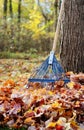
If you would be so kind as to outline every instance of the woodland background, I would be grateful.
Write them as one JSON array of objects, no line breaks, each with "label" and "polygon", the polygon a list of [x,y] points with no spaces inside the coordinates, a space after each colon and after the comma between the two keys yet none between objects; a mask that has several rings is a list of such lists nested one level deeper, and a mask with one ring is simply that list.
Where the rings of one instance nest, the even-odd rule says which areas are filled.
[{"label": "woodland background", "polygon": [[54,35],[56,29],[57,19],[61,2],[60,0],[53,1],[51,0],[0,0],[0,57],[3,58],[9,58],[13,57],[18,58],[27,58],[31,55],[34,57],[36,53],[49,52],[52,46]]},{"label": "woodland background", "polygon": [[[52,47],[54,37],[56,29],[57,22],[60,9],[62,0],[0,0],[0,58],[14,58],[16,59],[21,58],[26,59],[37,58],[37,55],[42,56],[43,54],[43,57],[49,53]],[[84,66],[83,68],[84,62],[84,33],[84,1],[82,0],[65,0],[64,3],[62,18],[61,17],[60,24],[61,24],[60,29],[59,38],[56,47],[56,54],[60,55],[60,59],[61,63],[62,64],[65,71],[84,72]]]}]

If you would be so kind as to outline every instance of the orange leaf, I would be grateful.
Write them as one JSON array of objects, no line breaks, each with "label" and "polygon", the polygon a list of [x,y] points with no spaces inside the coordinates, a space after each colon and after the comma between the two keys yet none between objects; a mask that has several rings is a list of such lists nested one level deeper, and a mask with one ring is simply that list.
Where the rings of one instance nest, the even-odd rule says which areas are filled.
[{"label": "orange leaf", "polygon": [[64,128],[64,126],[57,125],[56,128],[56,130],[63,130]]},{"label": "orange leaf", "polygon": [[14,87],[15,86],[15,82],[11,79],[7,80],[6,80],[3,85],[5,86],[9,86],[7,85],[12,86]]}]

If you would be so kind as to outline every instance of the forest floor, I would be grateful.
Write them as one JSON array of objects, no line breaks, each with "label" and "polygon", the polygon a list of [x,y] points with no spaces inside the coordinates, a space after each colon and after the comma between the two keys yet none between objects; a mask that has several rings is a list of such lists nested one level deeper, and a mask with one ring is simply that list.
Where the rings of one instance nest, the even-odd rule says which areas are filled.
[{"label": "forest floor", "polygon": [[[55,88],[57,86],[54,91],[49,89],[50,90],[46,90],[46,88],[40,88],[42,87],[38,85],[40,84],[34,84],[32,90],[31,88],[27,89],[25,87],[28,83],[28,79],[35,68],[39,66],[45,59],[45,57],[38,57],[30,60],[14,59],[0,59],[0,118],[4,115],[5,115],[2,122],[0,122],[0,126],[2,123],[3,125],[5,124],[11,127],[18,128],[18,123],[19,123],[21,127],[21,124],[29,124],[31,130],[36,130],[35,127],[37,127],[40,129],[45,130],[64,130],[66,125],[66,130],[84,130],[84,111],[83,113],[84,105],[84,98],[83,96],[84,92],[84,85],[83,85],[79,83],[72,83],[72,82],[64,87],[64,83],[60,82],[55,84]],[[79,122],[78,125],[75,121],[75,118]],[[1,126],[0,130],[5,130],[5,128],[1,129]],[[58,117],[54,117],[53,118],[54,114]],[[9,108],[7,104],[9,104],[10,108]],[[21,111],[25,112],[21,114]],[[60,115],[56,113],[61,113],[61,115]],[[30,125],[31,124],[33,124],[33,127]],[[35,123],[37,125],[35,126],[34,125]],[[58,101],[58,97],[60,97],[59,99]],[[41,117],[44,116],[44,118]],[[41,120],[41,122],[38,121]],[[24,105],[23,103],[24,100]],[[4,114],[1,113],[6,113]],[[56,122],[55,119],[55,118],[56,118]],[[62,122],[62,127],[61,125]]]},{"label": "forest floor", "polygon": [[[39,55],[36,54],[35,56],[35,54],[30,56],[29,59],[27,56],[26,58],[24,54],[20,53],[22,54],[19,53],[20,59],[18,59],[17,55],[17,54],[12,55],[15,57],[13,57],[14,59],[10,59],[9,55],[8,54],[8,59],[3,59],[5,58],[0,59],[0,84],[4,81],[10,79],[14,79],[16,83],[19,79],[19,78],[24,77],[22,78],[28,79],[35,69],[41,65],[41,63],[42,63],[46,60],[47,56],[47,53],[46,56],[42,54],[41,56],[41,54]],[[60,58],[58,58],[59,56],[57,55],[58,60]],[[11,55],[10,52],[9,54]],[[21,56],[23,55],[23,57]],[[16,57],[17,59],[15,59]]]},{"label": "forest floor", "polygon": [[40,64],[42,59],[39,59],[39,57],[37,62],[37,59],[34,59],[31,61],[20,59],[0,59],[0,83],[8,79],[14,79],[15,81],[19,80],[19,78],[25,77],[23,78],[28,79],[32,71],[36,66]]}]

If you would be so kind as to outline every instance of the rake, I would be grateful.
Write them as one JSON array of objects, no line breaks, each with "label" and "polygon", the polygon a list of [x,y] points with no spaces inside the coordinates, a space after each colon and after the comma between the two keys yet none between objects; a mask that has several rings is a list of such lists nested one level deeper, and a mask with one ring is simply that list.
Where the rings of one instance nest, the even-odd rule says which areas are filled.
[{"label": "rake", "polygon": [[64,3],[65,0],[62,1],[62,2],[60,11],[57,24],[56,32],[54,38],[52,50],[50,53],[50,54],[47,59],[43,62],[41,66],[37,69],[35,71],[30,77],[28,80],[30,82],[52,82],[52,83],[61,79],[65,81],[63,82],[69,82],[69,79],[65,77],[64,71],[61,65],[57,60],[55,56],[56,44],[57,44],[60,28],[60,22],[62,15]]}]

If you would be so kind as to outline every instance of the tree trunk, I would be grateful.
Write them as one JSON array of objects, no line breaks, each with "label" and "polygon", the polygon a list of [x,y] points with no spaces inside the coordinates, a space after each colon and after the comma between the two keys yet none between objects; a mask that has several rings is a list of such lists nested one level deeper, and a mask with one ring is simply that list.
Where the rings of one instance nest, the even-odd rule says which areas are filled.
[{"label": "tree trunk", "polygon": [[9,7],[10,17],[13,18],[13,13],[12,4],[12,0],[9,0]]},{"label": "tree trunk", "polygon": [[7,4],[8,0],[4,0],[4,9],[3,7],[4,19],[8,18],[7,17]]},{"label": "tree trunk", "polygon": [[13,11],[12,0],[9,0],[9,12],[11,20],[10,25],[10,33],[11,43],[11,47],[9,48],[11,52],[12,50],[13,52],[13,47],[12,49],[14,42],[13,38],[14,36],[14,27],[12,19],[13,21]]},{"label": "tree trunk", "polygon": [[19,0],[18,5],[18,23],[22,22],[21,21],[21,0]]},{"label": "tree trunk", "polygon": [[61,52],[60,54],[61,62],[63,66],[65,71],[71,71],[69,70],[76,72],[84,72],[84,0],[66,0],[64,6],[64,13],[62,18],[61,35]]},{"label": "tree trunk", "polygon": [[49,20],[50,22],[50,18],[48,18],[48,15],[46,15],[40,3],[40,0],[37,0],[38,5],[42,14],[43,18],[44,16],[45,22],[46,24]]},{"label": "tree trunk", "polygon": [[58,14],[58,0],[55,0],[54,3],[54,22],[55,20],[54,26],[56,27],[54,27],[56,31],[57,22]]},{"label": "tree trunk", "polygon": [[18,28],[17,32],[18,30],[17,39],[18,42],[17,47],[14,48],[18,48],[18,51],[20,51],[20,46],[21,34],[20,36],[21,28],[21,8],[22,0],[18,0]]}]

